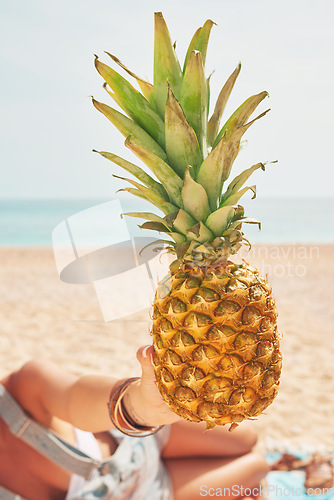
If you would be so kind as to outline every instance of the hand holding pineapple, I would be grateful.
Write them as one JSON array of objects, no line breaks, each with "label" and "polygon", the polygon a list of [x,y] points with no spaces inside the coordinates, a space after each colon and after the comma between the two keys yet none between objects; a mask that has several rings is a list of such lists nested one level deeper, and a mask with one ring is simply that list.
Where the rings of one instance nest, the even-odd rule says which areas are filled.
[{"label": "hand holding pineapple", "polygon": [[137,359],[140,363],[142,372],[139,385],[136,385],[130,388],[125,397],[125,403],[128,411],[136,422],[140,425],[156,427],[155,426],[171,424],[181,419],[178,415],[173,412],[163,400],[155,382],[155,376],[153,362],[154,351],[153,346],[143,346],[137,352]]},{"label": "hand holding pineapple", "polygon": [[242,223],[260,223],[246,216],[239,200],[249,190],[256,194],[255,186],[243,186],[254,171],[265,168],[263,163],[257,163],[229,181],[232,165],[238,154],[243,135],[255,121],[266,114],[268,110],[248,122],[255,109],[268,94],[264,91],[247,98],[221,127],[220,122],[227,101],[240,71],[240,64],[227,80],[218,97],[212,116],[208,120],[209,102],[209,79],[205,78],[204,68],[209,37],[213,22],[208,19],[191,40],[182,69],[162,14],[155,13],[154,85],[133,74],[114,55],[108,55],[138,82],[141,92],[137,91],[127,80],[96,57],[96,68],[105,80],[105,88],[125,114],[93,99],[94,106],[106,116],[126,138],[125,144],[153,173],[155,179],[140,167],[109,152],[99,153],[123,168],[138,180],[125,179],[132,186],[123,189],[150,202],[159,209],[159,214],[148,212],[133,212],[126,215],[147,220],[141,227],[165,233],[169,239],[163,240],[176,257],[171,266],[171,272],[159,285],[154,306],[152,334],[155,352],[154,361],[157,384],[163,398],[177,415],[194,422],[205,421],[208,428],[231,423],[233,427],[243,420],[259,416],[277,395],[281,365],[276,307],[268,284],[255,269],[244,263],[236,264],[229,260],[232,254],[236,254],[245,240],[242,230]]}]

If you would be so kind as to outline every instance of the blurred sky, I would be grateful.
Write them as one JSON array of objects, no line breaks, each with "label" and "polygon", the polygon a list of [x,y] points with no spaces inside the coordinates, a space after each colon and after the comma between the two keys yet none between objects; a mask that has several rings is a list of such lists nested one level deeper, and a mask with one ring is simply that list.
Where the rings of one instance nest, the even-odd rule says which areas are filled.
[{"label": "blurred sky", "polygon": [[111,105],[110,98],[102,88],[102,80],[94,68],[94,52],[108,65],[110,61],[104,50],[114,53],[135,72],[152,80],[153,50],[153,12],[162,10],[173,39],[177,41],[177,52],[182,62],[188,44],[195,30],[209,17],[219,25],[213,27],[208,53],[206,69],[207,75],[216,70],[211,79],[211,95],[213,103],[226,79],[241,60],[242,69],[225,114],[225,119],[250,95],[266,89],[271,95],[259,106],[259,112],[269,107],[273,110],[247,132],[248,145],[236,162],[235,172],[261,161],[280,160],[276,164],[254,174],[259,196],[333,197],[334,176],[332,119],[334,104],[334,28],[334,4],[332,0],[216,0],[169,1],[59,0],[0,0],[0,55],[1,157],[0,198],[18,198],[111,197],[121,184],[111,177],[111,172],[122,174],[120,169],[90,150],[97,149],[111,151],[134,161],[134,157],[123,145],[124,140],[116,130],[91,104],[90,95]]}]

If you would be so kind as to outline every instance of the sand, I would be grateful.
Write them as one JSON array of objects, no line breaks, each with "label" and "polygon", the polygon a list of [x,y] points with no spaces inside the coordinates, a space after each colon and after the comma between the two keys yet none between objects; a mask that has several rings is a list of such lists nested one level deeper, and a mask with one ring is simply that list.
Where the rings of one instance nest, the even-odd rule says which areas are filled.
[{"label": "sand", "polygon": [[[295,245],[254,246],[250,254],[243,254],[246,260],[257,265],[264,274],[269,274],[279,312],[279,327],[282,335],[283,369],[279,394],[273,404],[255,423],[260,435],[260,447],[265,448],[313,449],[334,451],[334,426],[332,422],[334,411],[334,341],[334,309],[332,305],[334,294],[334,246],[328,245]],[[62,282],[57,271],[52,250],[48,248],[4,248],[0,250],[0,291],[1,313],[0,352],[0,377],[18,368],[27,360],[40,357],[53,360],[63,367],[77,374],[104,373],[122,378],[139,374],[139,367],[135,357],[136,350],[141,345],[150,343],[150,325],[149,310],[144,310],[129,317],[104,323],[95,291],[91,285],[73,285]]]}]

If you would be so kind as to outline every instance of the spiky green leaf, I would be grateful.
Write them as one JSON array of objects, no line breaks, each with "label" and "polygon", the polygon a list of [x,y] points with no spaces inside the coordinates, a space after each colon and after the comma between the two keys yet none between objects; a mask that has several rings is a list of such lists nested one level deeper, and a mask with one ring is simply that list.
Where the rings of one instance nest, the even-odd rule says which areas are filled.
[{"label": "spiky green leaf", "polygon": [[239,128],[243,126],[247,121],[256,108],[263,99],[269,95],[266,91],[260,93],[252,96],[247,99],[231,116],[224,125],[220,131],[214,142],[213,147],[215,147],[221,138],[225,134],[226,136],[227,141],[234,131]]},{"label": "spiky green leaf", "polygon": [[191,240],[186,242],[183,242],[185,243],[175,245],[175,252],[178,260],[173,262],[172,264],[179,262],[180,265],[182,262],[181,260],[192,244]]},{"label": "spiky green leaf", "polygon": [[254,218],[245,217],[240,220],[241,223],[255,224],[259,226],[259,230],[261,230],[261,222],[258,220]]},{"label": "spiky green leaf", "polygon": [[141,191],[135,188],[123,188],[121,189],[120,189],[116,192],[128,192],[128,193],[145,200],[145,201],[150,202],[151,202]]},{"label": "spiky green leaf", "polygon": [[195,43],[194,50],[197,50],[201,52],[202,56],[203,66],[205,66],[207,50],[210,35],[211,31],[212,28],[215,23],[211,20],[209,18],[204,24],[200,31]]},{"label": "spiky green leaf", "polygon": [[249,243],[244,237],[242,232],[240,231],[241,230],[228,228],[224,233],[222,237],[226,238],[233,247],[233,253],[236,253],[241,247],[243,241],[247,241]]},{"label": "spiky green leaf", "polygon": [[153,213],[149,212],[128,212],[123,214],[123,215],[137,218],[141,218],[150,221],[154,222],[158,222],[165,225],[167,224],[168,225],[165,219]]},{"label": "spiky green leaf", "polygon": [[185,211],[197,221],[205,221],[210,213],[210,208],[208,199],[207,194],[203,186],[195,181],[190,174],[188,168],[185,174],[184,181],[182,189],[182,198]]},{"label": "spiky green leaf", "polygon": [[162,185],[149,176],[146,172],[136,165],[114,154],[108,152],[102,151],[98,151],[92,150],[98,153],[105,158],[111,161],[124,169],[136,177],[140,181],[148,187],[157,194],[167,201],[169,201],[167,192]]},{"label": "spiky green leaf", "polygon": [[182,179],[189,164],[196,169],[202,163],[202,156],[196,135],[193,129],[188,122],[180,104],[169,86],[168,91],[168,95],[165,112],[165,124],[166,150],[170,165],[177,173]]},{"label": "spiky green leaf", "polygon": [[224,200],[223,204],[219,205],[224,207],[226,206],[235,205],[236,205],[244,194],[249,190],[253,191],[253,195],[252,199],[256,198],[256,187],[254,184],[253,186],[249,186],[242,189],[229,196]]},{"label": "spiky green leaf", "polygon": [[164,218],[167,224],[172,226],[173,227],[178,231],[186,235],[188,229],[192,228],[196,223],[196,221],[188,214],[183,210],[181,209],[176,212],[172,213],[168,215]]},{"label": "spiky green leaf", "polygon": [[[155,246],[154,250],[155,251],[160,251],[164,250],[164,248],[168,248],[166,249],[170,250],[175,247],[175,243],[170,241],[171,240],[159,239],[153,241],[144,246],[140,251],[139,253],[140,257],[146,249],[154,245]],[[165,246],[160,247],[157,247],[156,245],[161,243]],[[166,245],[168,246],[166,247],[165,245]]]},{"label": "spiky green leaf", "polygon": [[160,232],[170,233],[170,229],[165,225],[164,224],[159,222],[149,221],[150,222],[146,222],[139,226],[138,227],[142,229],[148,229]]},{"label": "spiky green leaf", "polygon": [[206,138],[207,130],[207,84],[204,72],[202,57],[201,53],[193,51],[190,56],[183,79],[179,101],[186,116],[188,121],[194,130],[196,134],[203,157],[205,157],[207,153],[207,142]]},{"label": "spiky green leaf", "polygon": [[182,234],[175,232],[170,232],[169,234],[174,240],[177,244],[180,244],[186,242],[187,240],[186,236]]},{"label": "spiky green leaf", "polygon": [[137,82],[144,96],[151,105],[155,110],[155,103],[153,93],[154,89],[152,84],[141,78],[134,73],[123,64],[117,57],[112,54],[108,52],[106,52],[112,59],[115,62],[131,76],[136,79]]},{"label": "spiky green leaf", "polygon": [[[259,230],[261,230],[261,223],[259,220],[252,218],[245,217],[241,217],[240,220],[235,221],[230,224],[228,231],[231,231],[235,229],[241,230],[242,223],[256,224],[259,226]],[[226,230],[224,234],[225,236],[226,234]]]},{"label": "spiky green leaf", "polygon": [[251,121],[237,129],[233,132],[228,141],[226,146],[226,150],[224,156],[223,168],[222,173],[220,191],[221,191],[223,187],[223,183],[229,178],[231,170],[233,163],[237,156],[240,150],[240,143],[241,139],[250,126],[254,123],[259,119],[266,115],[270,110],[269,108]]},{"label": "spiky green leaf", "polygon": [[219,129],[221,118],[226,106],[226,104],[233,88],[236,80],[240,72],[241,68],[241,62],[237,67],[230,76],[226,82],[219,95],[215,106],[214,111],[209,121],[208,126],[208,145],[212,146],[217,136]]},{"label": "spiky green leaf", "polygon": [[200,32],[201,32],[202,28],[203,27],[199,27],[196,31],[192,38],[187,51],[184,62],[183,69],[183,73],[184,75],[189,59],[191,54],[195,49],[195,45]]},{"label": "spiky green leaf", "polygon": [[183,71],[184,73],[188,62],[190,55],[193,50],[197,50],[201,52],[202,56],[203,64],[205,67],[206,56],[207,52],[207,48],[211,30],[213,25],[217,23],[215,23],[209,19],[204,23],[203,27],[199,28],[195,33],[189,45],[185,59]]},{"label": "spiky green leaf", "polygon": [[226,191],[223,195],[220,205],[220,207],[224,206],[225,202],[233,195],[239,191],[239,190],[244,184],[251,175],[255,171],[260,168],[265,171],[265,164],[261,163],[258,163],[245,170],[240,174],[233,179],[229,185]]},{"label": "spiky green leaf", "polygon": [[186,241],[186,237],[176,232],[172,231],[166,221],[166,218],[162,218],[152,213],[144,212],[130,212],[122,214],[124,215],[138,218],[142,218],[147,220],[150,222],[143,223],[139,228],[145,229],[156,230],[155,231],[168,233],[174,240],[175,242],[180,243]]},{"label": "spiky green leaf", "polygon": [[229,229],[241,229],[242,225],[242,221],[238,220],[239,221],[235,221],[230,224]]},{"label": "spiky green leaf", "polygon": [[191,228],[187,230],[187,235],[188,239],[201,243],[209,241],[211,241],[214,239],[214,235],[206,225],[205,225],[200,221],[195,225]]},{"label": "spiky green leaf", "polygon": [[178,59],[176,55],[166,23],[161,12],[155,12],[155,28],[154,51],[154,96],[157,109],[161,117],[164,118],[165,107],[167,96],[167,80],[172,88],[174,93],[178,99],[182,81],[182,73]]},{"label": "spiky green leaf", "polygon": [[182,180],[167,163],[153,153],[148,149],[133,143],[129,136],[125,141],[125,145],[148,166],[165,188],[171,200],[176,203],[178,207],[182,207],[182,200],[181,196]]},{"label": "spiky green leaf", "polygon": [[[208,121],[208,117],[210,105],[210,93],[211,95],[210,85],[211,73],[207,79],[206,81],[207,85],[207,114],[206,118]],[[208,143],[207,145],[209,145]]]},{"label": "spiky green leaf", "polygon": [[104,82],[103,85],[103,87],[109,95],[123,111],[126,113],[126,111],[123,107],[123,103],[122,102],[114,92],[108,88],[108,86],[107,82]]},{"label": "spiky green leaf", "polygon": [[229,176],[234,161],[239,152],[240,142],[243,135],[254,122],[266,114],[270,110],[267,110],[250,122],[234,131],[228,141],[225,133],[216,146],[206,158],[200,167],[196,180],[205,188],[209,199],[211,209],[215,210],[218,206],[224,182]]},{"label": "spiky green leaf", "polygon": [[226,152],[226,140],[225,135],[218,144],[204,160],[199,169],[196,179],[205,189],[208,196],[210,206],[212,211],[217,209],[221,192],[221,182],[224,163],[224,159]]},{"label": "spiky green leaf", "polygon": [[147,148],[162,159],[167,161],[167,156],[165,152],[153,138],[132,120],[113,108],[105,104],[99,102],[92,98],[93,105],[111,121],[122,134],[125,138],[131,135],[133,143]]},{"label": "spiky green leaf", "polygon": [[[153,191],[145,186],[142,185],[131,179],[125,178],[120,176],[114,175],[114,177],[127,181],[131,184],[144,195],[145,199],[149,201],[157,207],[166,215],[173,212],[177,210],[176,206],[166,201],[161,197]],[[137,194],[130,191],[133,188],[124,188],[119,191],[127,191],[137,195]]]},{"label": "spiky green leaf", "polygon": [[227,228],[235,213],[234,207],[230,206],[224,206],[226,207],[220,208],[211,214],[209,216],[205,223],[206,226],[213,232],[215,236],[221,236]]},{"label": "spiky green leaf", "polygon": [[156,140],[161,147],[164,148],[165,142],[163,121],[158,114],[152,107],[142,94],[135,89],[129,82],[113,69],[103,63],[96,57],[95,62],[96,68],[115,94],[117,95],[117,99],[122,103],[122,109],[126,110],[127,114],[141,127]]}]

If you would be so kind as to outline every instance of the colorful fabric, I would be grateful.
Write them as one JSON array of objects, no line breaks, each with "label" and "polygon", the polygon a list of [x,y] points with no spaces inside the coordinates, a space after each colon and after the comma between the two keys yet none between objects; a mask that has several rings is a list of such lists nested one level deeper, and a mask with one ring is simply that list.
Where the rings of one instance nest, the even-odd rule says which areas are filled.
[{"label": "colorful fabric", "polygon": [[[305,479],[305,471],[301,470],[294,470],[292,471],[271,471],[266,477],[266,486],[263,492],[267,494],[269,500],[288,500],[292,499],[307,500],[334,500],[334,489],[330,488],[321,495],[315,488],[314,495],[307,495],[304,485]],[[269,462],[272,463],[279,459],[282,453],[268,453],[266,456]],[[304,459],[309,455],[305,454],[293,452],[289,452],[296,456],[297,458]]]}]

